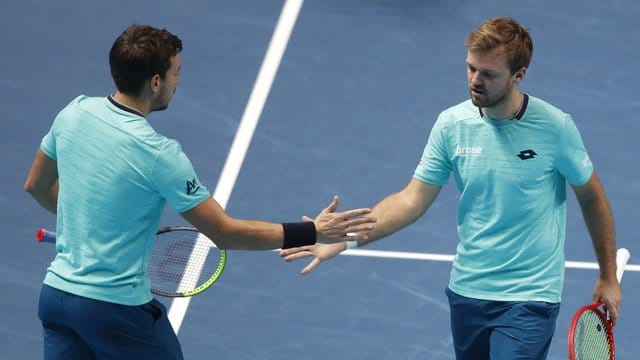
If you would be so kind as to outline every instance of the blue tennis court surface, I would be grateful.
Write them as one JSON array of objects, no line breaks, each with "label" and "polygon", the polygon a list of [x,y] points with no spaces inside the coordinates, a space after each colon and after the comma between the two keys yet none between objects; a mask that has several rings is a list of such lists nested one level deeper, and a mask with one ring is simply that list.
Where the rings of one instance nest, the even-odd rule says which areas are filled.
[{"label": "blue tennis court surface", "polygon": [[[235,217],[295,222],[303,215],[315,215],[336,194],[342,197],[342,209],[372,205],[386,195],[402,188],[411,176],[438,111],[467,98],[464,39],[469,31],[488,17],[508,14],[529,27],[534,39],[534,58],[521,88],[572,113],[605,186],[616,217],[618,244],[631,250],[631,265],[640,263],[640,246],[635,236],[640,185],[637,140],[640,131],[637,69],[640,3],[632,1],[527,1],[309,0],[304,2],[226,209]],[[54,228],[55,218],[37,206],[21,188],[37,148],[57,111],[78,95],[106,96],[113,90],[106,57],[114,39],[130,23],[147,23],[168,29],[183,38],[182,82],[168,111],[152,114],[149,121],[158,131],[180,141],[208,188],[214,190],[283,6],[283,1],[184,1],[167,4],[144,0],[125,2],[5,0],[0,20],[1,65],[0,109],[3,114],[0,214],[6,232],[0,247],[0,337],[1,359],[42,359],[41,327],[36,314],[40,284],[54,250],[33,240],[37,227]],[[224,275],[208,292],[192,299],[179,333],[186,359],[454,359],[444,292],[450,268],[450,262],[347,256],[340,256],[303,278],[297,273],[307,262],[283,263],[275,252],[230,252]],[[368,247],[377,250],[452,255],[456,246],[455,227],[456,191],[450,182],[426,216],[408,228]],[[577,307],[589,302],[597,271],[571,268],[566,271],[564,296],[549,359],[566,359],[566,336],[571,316]],[[629,270],[623,279],[624,306],[616,332],[618,359],[636,359],[640,350],[637,336],[640,311],[635,304],[640,296],[640,274]],[[594,254],[575,199],[571,194],[567,236],[567,261],[594,262]],[[168,210],[162,224],[184,224],[182,218]]]}]

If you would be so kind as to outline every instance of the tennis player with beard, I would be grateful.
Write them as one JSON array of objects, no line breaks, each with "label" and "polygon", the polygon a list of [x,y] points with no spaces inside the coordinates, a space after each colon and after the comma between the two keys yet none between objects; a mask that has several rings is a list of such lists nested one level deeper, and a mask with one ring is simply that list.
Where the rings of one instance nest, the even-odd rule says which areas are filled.
[{"label": "tennis player with beard", "polygon": [[[480,360],[544,359],[548,353],[560,305],[564,274],[564,249],[567,204],[566,183],[570,184],[580,204],[599,264],[600,275],[595,285],[593,299],[604,301],[614,323],[619,315],[621,292],[616,276],[614,220],[605,193],[574,122],[569,114],[546,102],[519,90],[519,85],[525,78],[533,50],[532,40],[527,29],[509,17],[491,18],[471,32],[467,39],[467,71],[470,99],[443,111],[435,123],[413,177],[404,189],[385,198],[373,207],[371,215],[377,218],[377,224],[367,240],[358,240],[357,247],[389,235],[411,224],[425,213],[452,174],[460,195],[457,216],[458,245],[446,291],[450,306],[452,335],[457,359]],[[315,258],[303,271],[305,275],[323,261],[335,256],[352,245],[339,244],[317,245],[283,250],[280,256],[289,261],[311,256]]]}]

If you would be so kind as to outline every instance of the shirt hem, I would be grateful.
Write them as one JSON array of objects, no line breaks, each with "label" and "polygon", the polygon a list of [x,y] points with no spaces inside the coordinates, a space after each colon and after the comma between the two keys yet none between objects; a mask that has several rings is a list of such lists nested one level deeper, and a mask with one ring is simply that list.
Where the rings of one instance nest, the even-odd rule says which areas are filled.
[{"label": "shirt hem", "polygon": [[145,294],[138,294],[134,296],[122,297],[117,296],[116,293],[125,291],[134,292],[130,286],[126,287],[112,287],[106,288],[85,284],[71,283],[50,272],[45,276],[44,284],[65,292],[90,299],[123,305],[132,306],[137,306],[147,303],[154,298],[148,290]]},{"label": "shirt hem", "polygon": [[505,294],[493,292],[485,292],[461,288],[450,283],[448,286],[451,291],[461,296],[479,300],[492,301],[539,301],[551,303],[560,303],[561,299],[561,295],[551,295],[529,294]]}]

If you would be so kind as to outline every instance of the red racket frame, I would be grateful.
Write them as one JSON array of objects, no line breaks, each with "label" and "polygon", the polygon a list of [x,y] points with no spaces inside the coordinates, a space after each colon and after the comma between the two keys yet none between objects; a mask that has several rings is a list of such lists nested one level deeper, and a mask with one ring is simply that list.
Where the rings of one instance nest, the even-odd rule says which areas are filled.
[{"label": "red racket frame", "polygon": [[584,306],[577,310],[572,319],[569,330],[568,339],[568,346],[569,360],[578,360],[576,357],[574,345],[574,337],[577,324],[580,317],[585,311],[593,311],[602,321],[606,327],[607,341],[611,350],[611,354],[609,360],[615,360],[615,343],[612,323],[607,317],[606,313],[601,308],[604,302],[600,302]]}]

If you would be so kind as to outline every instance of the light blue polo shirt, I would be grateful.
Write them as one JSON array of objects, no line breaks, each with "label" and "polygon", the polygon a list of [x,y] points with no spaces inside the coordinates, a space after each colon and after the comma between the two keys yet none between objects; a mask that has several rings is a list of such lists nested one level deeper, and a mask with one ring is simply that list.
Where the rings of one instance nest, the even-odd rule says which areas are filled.
[{"label": "light blue polo shirt", "polygon": [[452,172],[460,194],[457,221],[459,241],[452,268],[449,287],[454,292],[467,297],[486,300],[509,301],[535,301],[560,302],[564,276],[564,248],[566,221],[566,182],[575,185],[584,185],[592,175],[593,167],[575,124],[569,115],[540,99],[526,95],[519,115],[510,120],[495,121],[485,116],[468,100],[442,112],[434,125],[420,162],[413,177],[423,182],[440,186],[445,184]]},{"label": "light blue polo shirt", "polygon": [[150,284],[146,269],[163,210],[167,202],[178,214],[191,209],[210,196],[208,189],[200,183],[192,165],[178,143],[157,133],[142,115],[110,98],[78,96],[59,113],[41,143],[41,148],[47,156],[57,161],[60,185],[57,204],[56,255],[47,272],[43,283],[67,292],[94,299],[128,305],[138,305],[151,301]]}]

